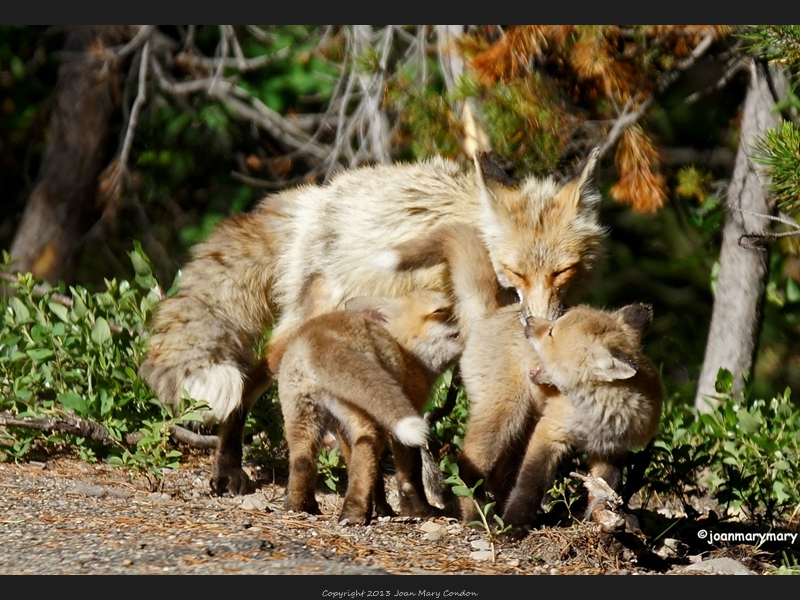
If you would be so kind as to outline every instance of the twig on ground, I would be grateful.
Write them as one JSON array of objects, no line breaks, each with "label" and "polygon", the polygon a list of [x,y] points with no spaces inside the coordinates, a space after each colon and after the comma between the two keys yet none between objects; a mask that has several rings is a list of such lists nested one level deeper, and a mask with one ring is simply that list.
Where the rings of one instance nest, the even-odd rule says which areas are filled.
[{"label": "twig on ground", "polygon": [[[3,410],[0,414],[0,425],[7,427],[15,427],[46,432],[59,432],[78,436],[107,445],[133,446],[140,440],[143,434],[138,432],[127,434],[122,444],[113,439],[103,425],[94,421],[63,413],[61,417],[44,417],[40,418],[32,417],[18,418]],[[170,436],[176,441],[191,447],[199,449],[215,449],[218,444],[218,437],[213,435],[201,435],[176,425],[169,425]]]}]

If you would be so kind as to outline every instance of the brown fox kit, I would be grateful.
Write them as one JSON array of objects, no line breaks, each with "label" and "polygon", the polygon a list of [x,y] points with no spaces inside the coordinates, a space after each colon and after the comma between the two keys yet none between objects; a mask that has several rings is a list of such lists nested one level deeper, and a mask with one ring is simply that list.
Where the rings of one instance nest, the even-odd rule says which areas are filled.
[{"label": "brown fox kit", "polygon": [[457,323],[452,317],[452,302],[447,294],[421,289],[398,298],[356,298],[346,303],[346,310],[323,314],[306,322],[280,358],[272,357],[272,362],[279,362],[277,382],[290,458],[290,473],[285,502],[286,509],[320,513],[314,494],[316,478],[316,458],[322,438],[329,424],[337,429],[348,470],[348,487],[339,518],[341,523],[362,524],[369,522],[374,508],[380,516],[393,514],[386,500],[379,465],[389,433],[395,462],[401,514],[412,516],[431,516],[435,512],[425,498],[419,449],[427,444],[428,426],[421,414],[435,380],[462,352]]},{"label": "brown fox kit", "polygon": [[[521,304],[500,307],[496,299],[498,290],[486,250],[478,241],[476,228],[460,224],[442,226],[429,237],[395,248],[399,266],[412,269],[420,262],[446,262],[466,347],[460,361],[461,377],[471,403],[462,453],[458,460],[461,478],[471,487],[481,478],[497,502],[497,509],[516,536],[525,533],[532,524],[562,456],[573,445],[588,451],[593,473],[617,489],[621,481],[620,462],[629,448],[648,442],[654,434],[660,413],[661,391],[659,376],[651,362],[641,354],[640,341],[653,316],[650,308],[634,304],[612,314],[582,306],[573,308],[554,321],[529,316],[525,329],[520,322]],[[461,505],[464,521],[473,520],[473,504],[466,498]]]},{"label": "brown fox kit", "polygon": [[647,445],[655,436],[661,413],[663,391],[658,369],[641,351],[641,342],[652,321],[652,307],[638,302],[610,312],[583,306],[571,308],[556,320],[528,317],[524,333],[540,359],[540,365],[530,371],[534,383],[555,386],[569,402],[556,402],[546,408],[535,429],[528,450],[533,459],[524,461],[515,492],[523,497],[510,496],[507,513],[513,523],[531,520],[531,509],[539,506],[551,482],[559,460],[571,446],[586,451],[592,466],[592,476],[603,478],[612,489],[620,491],[624,459],[629,449]]},{"label": "brown fox kit", "polygon": [[242,430],[246,414],[271,381],[274,371],[268,361],[257,361],[253,347],[266,328],[277,320],[268,345],[277,358],[309,315],[306,299],[313,294],[313,315],[340,309],[348,299],[361,296],[397,297],[417,289],[447,291],[449,284],[441,264],[401,272],[369,261],[377,251],[419,239],[445,223],[479,223],[481,242],[488,250],[493,270],[503,286],[516,289],[529,315],[557,317],[566,287],[594,262],[605,233],[597,221],[598,195],[592,177],[598,154],[595,149],[578,177],[561,185],[551,178],[529,177],[517,185],[505,180],[496,169],[465,171],[454,162],[438,159],[415,164],[378,165],[344,172],[322,186],[303,186],[267,197],[253,212],[226,219],[205,241],[195,246],[192,259],[183,270],[178,293],[161,301],[152,323],[153,334],[140,372],[162,401],[175,403],[184,392],[209,404],[212,416],[221,421],[219,448],[210,483],[216,492],[244,493],[251,483],[242,469]]}]

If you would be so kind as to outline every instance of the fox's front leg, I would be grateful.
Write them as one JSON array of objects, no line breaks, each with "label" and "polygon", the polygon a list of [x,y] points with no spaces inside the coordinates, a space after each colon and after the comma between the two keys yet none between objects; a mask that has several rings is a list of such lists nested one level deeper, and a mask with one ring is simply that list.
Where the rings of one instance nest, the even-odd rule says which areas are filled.
[{"label": "fox's front leg", "polygon": [[569,445],[563,438],[560,420],[545,415],[539,420],[529,441],[515,485],[509,497],[502,514],[503,524],[512,526],[507,535],[516,538],[523,538],[534,524],[544,498],[552,483],[559,462],[569,449]]}]

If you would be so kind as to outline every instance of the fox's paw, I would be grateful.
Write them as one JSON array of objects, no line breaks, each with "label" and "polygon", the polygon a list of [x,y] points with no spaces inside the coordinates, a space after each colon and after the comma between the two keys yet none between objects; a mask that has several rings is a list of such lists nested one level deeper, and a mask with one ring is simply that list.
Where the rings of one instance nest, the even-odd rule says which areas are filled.
[{"label": "fox's paw", "polygon": [[530,532],[530,528],[526,526],[512,525],[507,529],[499,533],[497,537],[499,540],[512,541],[518,541],[524,539]]},{"label": "fox's paw", "polygon": [[440,509],[429,504],[427,501],[423,500],[416,495],[409,496],[401,496],[400,501],[400,515],[418,518],[426,518],[443,516],[444,512]]},{"label": "fox's paw", "polygon": [[371,507],[366,507],[356,502],[348,502],[346,498],[338,520],[338,525],[365,525],[369,523],[370,519]]},{"label": "fox's paw", "polygon": [[502,514],[502,521],[504,525],[508,527],[499,537],[511,540],[520,540],[526,537],[537,521],[537,511],[531,511],[525,504],[516,503],[512,500]]},{"label": "fox's paw", "polygon": [[303,512],[314,515],[322,514],[317,502],[315,498],[309,498],[298,501],[293,500],[290,496],[287,496],[284,502],[284,507],[286,511]]},{"label": "fox's paw", "polygon": [[393,517],[397,515],[392,508],[385,499],[384,500],[375,502],[375,512],[378,517]]},{"label": "fox's paw", "polygon": [[222,496],[228,493],[233,496],[242,495],[246,495],[254,492],[256,488],[254,483],[247,475],[241,467],[222,469],[215,468],[209,481],[212,492],[217,495]]}]

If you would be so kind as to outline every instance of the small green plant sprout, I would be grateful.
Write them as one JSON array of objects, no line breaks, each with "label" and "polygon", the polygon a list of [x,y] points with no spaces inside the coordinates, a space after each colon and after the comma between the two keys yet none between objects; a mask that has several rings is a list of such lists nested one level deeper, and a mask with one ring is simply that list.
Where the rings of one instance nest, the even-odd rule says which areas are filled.
[{"label": "small green plant sprout", "polygon": [[[501,517],[492,512],[496,502],[489,502],[482,506],[475,497],[476,490],[483,484],[483,480],[478,480],[474,486],[470,487],[459,477],[457,464],[450,462],[447,466],[450,476],[443,481],[451,486],[451,490],[456,496],[469,498],[474,506],[480,519],[469,522],[466,526],[480,526],[484,529],[486,538],[489,542],[492,555],[492,563],[496,563],[496,554],[495,541],[503,534],[511,529],[511,525],[505,525]],[[490,513],[497,526],[494,531],[489,523]]]},{"label": "small green plant sprout", "polygon": [[[571,519],[575,521],[575,516],[572,511],[572,507],[580,497],[570,485],[567,477],[556,479],[548,493],[550,500],[547,502],[546,509],[549,512],[559,504],[563,503],[566,507]],[[574,472],[572,475],[576,475]]]},{"label": "small green plant sprout", "polygon": [[318,472],[322,477],[327,487],[335,492],[340,479],[340,474],[345,467],[337,448],[322,448],[318,456],[317,463]]},{"label": "small green plant sprout", "polygon": [[181,427],[191,422],[203,422],[202,410],[208,410],[208,405],[190,398],[184,394],[178,407],[173,411],[172,406],[164,406],[160,417],[144,420],[140,429],[129,437],[130,442],[135,440],[135,446],[131,449],[125,448],[121,455],[108,457],[108,463],[114,466],[127,468],[131,477],[143,476],[147,481],[151,490],[156,491],[162,488],[165,469],[177,469],[179,464],[178,460],[183,453],[172,445],[172,435],[177,427]]},{"label": "small green plant sprout", "polygon": [[774,570],[772,574],[779,575],[800,575],[800,561],[798,561],[797,557],[793,555],[789,555],[784,551],[782,551],[781,565]]}]

